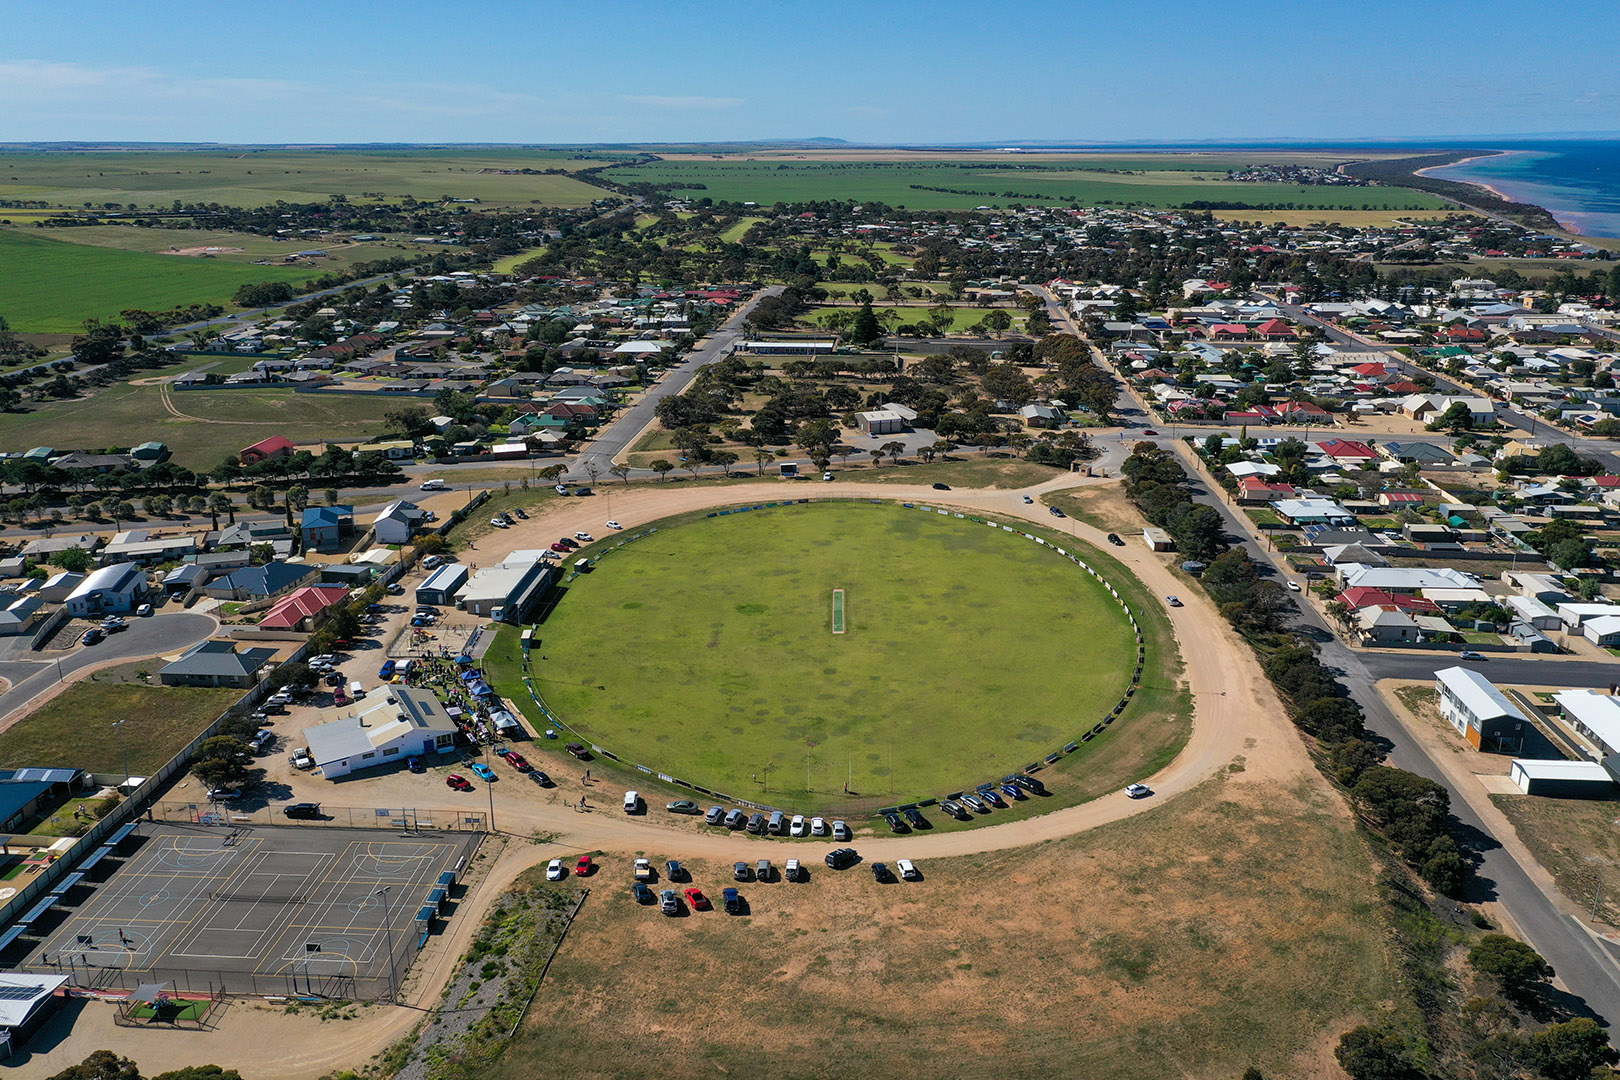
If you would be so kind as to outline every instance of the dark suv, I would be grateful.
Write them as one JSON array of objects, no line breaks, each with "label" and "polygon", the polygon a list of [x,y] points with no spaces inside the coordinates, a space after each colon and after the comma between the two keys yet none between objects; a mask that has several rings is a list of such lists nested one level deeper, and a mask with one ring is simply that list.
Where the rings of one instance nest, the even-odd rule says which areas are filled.
[{"label": "dark suv", "polygon": [[322,817],[319,803],[304,802],[291,804],[284,807],[283,814],[290,819],[318,819]]},{"label": "dark suv", "polygon": [[836,870],[842,870],[854,865],[860,859],[856,850],[852,848],[840,848],[829,852],[825,857],[826,866]]}]

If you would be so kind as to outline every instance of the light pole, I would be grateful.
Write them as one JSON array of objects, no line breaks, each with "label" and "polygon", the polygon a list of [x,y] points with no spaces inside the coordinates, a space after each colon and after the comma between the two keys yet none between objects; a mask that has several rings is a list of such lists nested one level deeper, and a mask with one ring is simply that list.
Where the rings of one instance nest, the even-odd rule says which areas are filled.
[{"label": "light pole", "polygon": [[126,785],[130,777],[127,750],[127,741],[122,729],[128,718],[122,720],[114,721],[111,726],[118,732],[120,741],[125,775],[124,779]]},{"label": "light pole", "polygon": [[[488,797],[489,817],[489,828],[491,832],[495,832],[494,810],[493,803],[493,786],[486,778],[484,781]],[[489,744],[485,742],[483,758],[486,769],[489,768]]]},{"label": "light pole", "polygon": [[388,885],[376,890],[373,895],[382,897],[385,923],[384,924],[390,968],[390,991],[389,1002],[397,1001],[398,987],[397,969],[392,942],[392,930],[389,912],[388,894],[393,885]]}]

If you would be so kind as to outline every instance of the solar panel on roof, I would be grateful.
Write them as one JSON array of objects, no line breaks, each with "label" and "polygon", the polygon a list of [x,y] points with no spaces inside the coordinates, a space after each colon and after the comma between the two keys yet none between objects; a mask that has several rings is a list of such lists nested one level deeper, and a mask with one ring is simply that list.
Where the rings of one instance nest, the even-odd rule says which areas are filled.
[{"label": "solar panel on roof", "polygon": [[42,993],[42,988],[37,986],[22,986],[0,985],[0,1000],[28,1000],[38,996]]}]

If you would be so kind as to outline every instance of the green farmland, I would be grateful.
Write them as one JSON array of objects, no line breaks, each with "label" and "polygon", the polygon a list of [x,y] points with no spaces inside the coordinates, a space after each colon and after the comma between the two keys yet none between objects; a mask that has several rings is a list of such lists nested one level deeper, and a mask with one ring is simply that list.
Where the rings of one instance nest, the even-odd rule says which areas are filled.
[{"label": "green farmland", "polygon": [[321,275],[320,266],[259,266],[216,260],[195,259],[61,241],[10,229],[0,229],[0,312],[19,333],[66,334],[80,331],[85,318],[116,318],[122,309],[163,310],[192,303],[228,303],[241,283],[271,281],[303,282]]},{"label": "green farmland", "polygon": [[[611,553],[592,574],[576,579],[541,628],[545,660],[535,666],[537,689],[556,713],[581,734],[627,758],[735,794],[768,792],[769,800],[822,804],[840,800],[843,788],[877,799],[928,794],[1011,771],[1077,737],[1129,685],[1134,640],[1121,609],[1094,579],[1044,547],[982,524],[890,506],[821,504],[764,510],[670,526]],[[504,683],[511,675],[512,634],[502,634],[493,669]],[[845,589],[846,633],[833,634],[833,589]],[[521,684],[506,691],[522,704]]]},{"label": "green farmland", "polygon": [[1225,168],[1259,161],[1234,155],[1135,155],[1054,160],[1048,156],[1037,163],[942,161],[790,161],[775,160],[663,161],[608,169],[605,176],[624,183],[672,184],[676,195],[763,204],[834,199],[872,201],[918,209],[959,209],[1020,203],[1060,203],[1173,208],[1196,202],[1223,202],[1283,208],[1306,207],[1361,210],[1438,208],[1449,205],[1431,194],[1396,188],[1342,187],[1225,181]]},{"label": "green farmland", "polygon": [[164,405],[160,386],[126,382],[82,398],[50,403],[30,412],[6,416],[0,450],[18,450],[40,445],[95,448],[153,439],[167,443],[177,463],[192,469],[211,469],[227,455],[270,435],[282,435],[296,442],[360,441],[382,433],[382,414],[401,403],[385,395],[299,393],[279,388],[170,392],[170,404],[183,415],[173,416]]},{"label": "green farmland", "polygon": [[42,153],[22,152],[0,154],[0,199],[45,200],[65,208],[80,209],[85,204],[167,209],[175,202],[212,202],[252,208],[282,201],[298,203],[322,202],[334,194],[354,200],[474,198],[491,205],[532,204],[582,207],[608,193],[565,175],[513,174],[498,171],[516,169],[579,169],[628,158],[628,154],[593,154],[582,160],[571,150],[480,149],[474,150],[435,149],[374,151],[352,150],[315,151],[295,150]]}]

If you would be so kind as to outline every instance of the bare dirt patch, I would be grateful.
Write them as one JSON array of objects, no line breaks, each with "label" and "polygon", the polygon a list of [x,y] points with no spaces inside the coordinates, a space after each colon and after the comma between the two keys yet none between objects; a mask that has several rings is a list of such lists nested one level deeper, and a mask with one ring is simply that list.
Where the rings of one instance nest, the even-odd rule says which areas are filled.
[{"label": "bare dirt patch", "polygon": [[246,250],[240,247],[218,246],[194,246],[182,248],[173,248],[166,250],[158,251],[157,254],[190,257],[210,257],[225,254],[240,254]]}]

